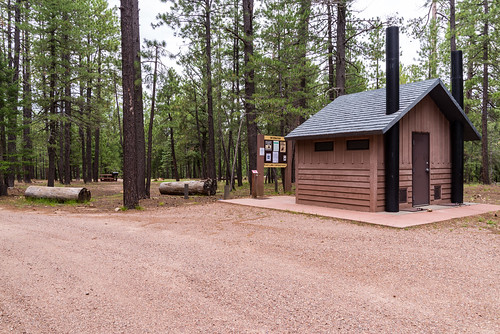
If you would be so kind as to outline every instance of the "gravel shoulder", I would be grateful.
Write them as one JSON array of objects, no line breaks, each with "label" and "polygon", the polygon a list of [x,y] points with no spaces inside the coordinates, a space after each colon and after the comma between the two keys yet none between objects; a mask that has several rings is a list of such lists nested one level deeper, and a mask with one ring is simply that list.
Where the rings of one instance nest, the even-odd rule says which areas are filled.
[{"label": "gravel shoulder", "polygon": [[500,233],[471,221],[457,221],[401,230],[296,214],[216,203],[206,203],[134,212],[75,213],[58,209],[40,211],[0,209],[0,333],[140,333],[247,332],[432,333],[500,333],[500,287]]}]

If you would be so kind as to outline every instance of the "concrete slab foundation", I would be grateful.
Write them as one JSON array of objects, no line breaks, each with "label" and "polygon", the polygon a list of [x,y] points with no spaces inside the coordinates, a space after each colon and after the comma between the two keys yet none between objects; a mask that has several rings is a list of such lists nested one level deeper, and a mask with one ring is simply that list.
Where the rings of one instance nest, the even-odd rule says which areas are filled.
[{"label": "concrete slab foundation", "polygon": [[274,197],[249,198],[222,200],[219,201],[223,203],[242,205],[279,210],[309,214],[355,221],[398,228],[402,228],[432,223],[458,218],[476,215],[494,211],[500,211],[500,205],[466,203],[459,206],[442,206],[436,205],[419,207],[414,210],[406,211],[401,211],[397,213],[379,212],[375,213],[371,212],[362,212],[299,204],[295,204],[295,197],[291,196],[272,196]]}]

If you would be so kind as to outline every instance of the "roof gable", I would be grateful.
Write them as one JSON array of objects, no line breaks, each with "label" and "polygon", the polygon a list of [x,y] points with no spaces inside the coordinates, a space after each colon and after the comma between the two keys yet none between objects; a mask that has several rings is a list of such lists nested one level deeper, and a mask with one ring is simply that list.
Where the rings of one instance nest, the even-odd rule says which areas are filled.
[{"label": "roof gable", "polygon": [[409,84],[400,85],[400,109],[394,114],[386,115],[386,99],[385,88],[341,96],[323,108],[287,135],[286,139],[316,139],[330,137],[338,137],[383,134],[387,131],[419,103],[428,94],[434,101],[446,118],[450,121],[459,120],[464,124],[464,140],[480,140],[479,134],[458,104],[439,78]]}]

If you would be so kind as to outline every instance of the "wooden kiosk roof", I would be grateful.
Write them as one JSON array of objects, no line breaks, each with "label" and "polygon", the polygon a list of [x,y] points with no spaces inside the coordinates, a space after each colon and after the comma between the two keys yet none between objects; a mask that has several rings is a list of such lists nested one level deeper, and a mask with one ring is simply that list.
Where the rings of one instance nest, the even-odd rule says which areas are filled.
[{"label": "wooden kiosk roof", "polygon": [[425,97],[429,95],[449,121],[458,120],[464,124],[464,140],[480,140],[480,135],[459,105],[440,79],[432,79],[408,84],[400,85],[400,109],[393,114],[386,115],[386,97],[385,88],[346,95],[339,97],[319,111],[287,135],[285,139],[316,139],[336,137],[356,136],[384,134]]}]

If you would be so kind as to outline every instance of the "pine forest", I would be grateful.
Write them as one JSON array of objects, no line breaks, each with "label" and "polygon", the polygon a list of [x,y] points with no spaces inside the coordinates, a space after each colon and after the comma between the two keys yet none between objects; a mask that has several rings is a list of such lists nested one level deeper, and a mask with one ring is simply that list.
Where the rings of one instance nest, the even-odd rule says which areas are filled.
[{"label": "pine forest", "polygon": [[[419,42],[421,47],[412,64],[400,64],[400,82],[406,83],[439,77],[448,87],[450,83],[450,51],[463,50],[465,112],[481,134],[482,141],[465,143],[464,182],[488,184],[500,180],[500,5],[495,0],[419,0],[428,14],[419,18],[384,17],[362,18],[352,7],[354,0],[165,0],[152,24],[157,30],[170,29],[185,43],[180,53],[170,52],[168,40],[149,40],[141,35],[139,22],[140,8],[147,0],[122,0],[119,6],[112,7],[107,0],[0,0],[1,37],[0,56],[0,195],[5,195],[14,182],[30,183],[34,180],[46,180],[48,186],[68,185],[77,180],[96,183],[102,173],[118,172],[124,183],[124,207],[134,208],[140,199],[150,197],[150,182],[155,179],[218,179],[220,185],[232,182],[232,187],[240,187],[256,165],[258,133],[284,136],[338,96],[385,87],[385,28],[397,24],[403,34]],[[272,177],[279,178],[281,171],[277,170]]]}]

